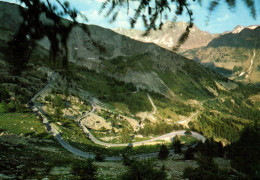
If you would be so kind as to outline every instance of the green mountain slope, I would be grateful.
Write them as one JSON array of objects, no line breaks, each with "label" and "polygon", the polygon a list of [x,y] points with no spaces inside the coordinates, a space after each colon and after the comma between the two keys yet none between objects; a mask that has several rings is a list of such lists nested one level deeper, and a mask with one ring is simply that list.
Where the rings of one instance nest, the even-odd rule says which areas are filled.
[{"label": "green mountain slope", "polygon": [[[65,72],[57,67],[51,67],[47,62],[48,43],[47,39],[40,40],[29,62],[33,65],[22,75],[23,79],[20,81],[12,80],[16,78],[8,73],[9,66],[7,62],[2,61],[1,67],[4,73],[1,77],[1,84],[10,91],[10,95],[17,96],[12,91],[22,86],[32,94],[28,95],[21,93],[19,94],[27,100],[43,86],[35,80],[33,85],[27,78],[33,78],[39,69],[42,69],[42,73],[49,73],[53,70],[59,72],[61,76],[58,82],[49,93],[51,98],[42,97],[39,102],[45,109],[49,108],[49,115],[58,126],[57,121],[60,111],[64,112],[64,118],[60,124],[66,124],[68,127],[62,127],[70,139],[70,128],[78,128],[75,132],[80,130],[69,117],[75,117],[69,112],[74,106],[71,99],[64,98],[64,95],[75,97],[90,104],[92,100],[96,98],[103,103],[105,108],[113,112],[109,117],[102,109],[96,115],[102,117],[110,126],[106,129],[95,129],[100,136],[106,133],[115,136],[112,132],[112,128],[118,131],[116,135],[121,136],[125,131],[133,133],[136,125],[142,118],[147,119],[139,132],[139,135],[162,134],[180,128],[175,126],[176,122],[189,117],[196,112],[200,113],[191,121],[195,121],[187,125],[203,133],[208,137],[212,136],[228,142],[235,140],[238,132],[246,125],[251,123],[258,118],[259,112],[255,110],[255,106],[247,101],[250,96],[257,93],[259,89],[236,83],[206,68],[200,64],[189,60],[182,56],[152,44],[139,42],[118,34],[110,30],[95,26],[88,26],[91,32],[91,37],[99,44],[106,47],[106,51],[101,51],[91,43],[89,38],[84,31],[77,27],[70,34],[68,45],[70,57],[70,72]],[[6,23],[7,19],[0,17],[1,31],[1,46],[6,46],[6,40],[8,32],[13,32],[20,25],[14,8],[14,13],[8,11],[8,7],[17,6],[2,2],[0,8],[2,17],[8,16],[15,21],[16,28]],[[67,106],[55,107],[51,100],[57,95]],[[128,117],[133,118],[133,125],[118,118],[119,114],[124,114]],[[154,109],[147,95],[150,95],[158,110],[150,116],[144,116]],[[79,105],[75,105],[77,113],[76,118],[83,112]],[[238,114],[237,110],[243,114],[257,114],[252,116]],[[157,132],[158,127],[169,127]],[[30,75],[32,68],[37,71]],[[229,103],[234,101],[234,107]],[[236,120],[230,122],[227,118]],[[225,131],[219,132],[222,127]],[[12,78],[4,78],[8,75]],[[59,112],[54,110],[60,108]],[[224,101],[227,105],[223,106]],[[34,86],[38,87],[33,90]]]}]

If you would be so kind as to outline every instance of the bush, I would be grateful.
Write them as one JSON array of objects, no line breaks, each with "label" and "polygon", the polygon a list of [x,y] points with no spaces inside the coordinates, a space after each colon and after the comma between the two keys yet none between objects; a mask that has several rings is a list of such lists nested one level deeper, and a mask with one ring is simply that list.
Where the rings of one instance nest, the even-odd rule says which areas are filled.
[{"label": "bush", "polygon": [[181,153],[181,146],[182,148],[181,142],[178,136],[177,135],[174,137],[173,144],[174,153]]},{"label": "bush", "polygon": [[14,100],[11,100],[7,105],[7,111],[10,112],[16,112],[17,108],[16,110],[16,106]]},{"label": "bush", "polygon": [[185,135],[192,135],[191,131],[190,130],[186,130],[188,131],[185,131]]},{"label": "bush", "polygon": [[188,147],[187,151],[185,153],[185,160],[193,160],[194,158],[194,151],[192,147]]},{"label": "bush", "polygon": [[95,160],[99,162],[105,161],[103,160],[105,159],[104,155],[100,152],[99,151],[95,153]]},{"label": "bush", "polygon": [[202,179],[218,179],[220,178],[216,178],[218,170],[218,166],[214,163],[212,158],[210,157],[203,156],[199,156],[197,162],[199,166],[198,168],[193,169],[189,167],[184,170],[183,178],[186,178],[191,180]]},{"label": "bush", "polygon": [[57,95],[55,95],[53,101],[53,105],[60,108],[64,108],[65,106],[65,105],[61,97]]},{"label": "bush", "polygon": [[9,100],[10,96],[8,92],[7,91],[4,86],[0,85],[0,102],[4,101],[7,102]]},{"label": "bush", "polygon": [[57,107],[59,108],[55,108],[54,116],[57,120],[58,119],[62,118],[62,114],[63,116],[61,109],[62,108]]},{"label": "bush", "polygon": [[92,159],[88,159],[86,163],[86,165],[83,165],[75,164],[73,168],[73,174],[79,178],[80,179],[92,180],[96,180],[97,179],[96,175],[97,177],[97,167],[93,164],[93,160]]},{"label": "bush", "polygon": [[203,144],[200,140],[195,148],[196,150],[197,151],[206,156],[215,157],[223,157],[224,153],[224,149],[222,143],[220,142],[215,142],[213,138],[209,138],[211,139],[206,139],[206,140]]},{"label": "bush", "polygon": [[47,101],[51,102],[52,100],[51,95],[48,95],[44,97],[44,100]]},{"label": "bush", "polygon": [[167,179],[167,175],[166,173],[165,166],[163,166],[159,169],[155,168],[156,164],[152,161],[148,159],[149,160],[137,161],[133,161],[130,165],[128,171],[123,175],[122,179],[125,180],[163,180]]},{"label": "bush", "polygon": [[129,157],[125,152],[122,157],[123,163],[125,166],[129,166],[135,161],[129,158]]},{"label": "bush", "polygon": [[160,147],[160,150],[158,156],[159,159],[164,160],[168,157],[169,153],[169,151],[166,145],[162,144]]}]

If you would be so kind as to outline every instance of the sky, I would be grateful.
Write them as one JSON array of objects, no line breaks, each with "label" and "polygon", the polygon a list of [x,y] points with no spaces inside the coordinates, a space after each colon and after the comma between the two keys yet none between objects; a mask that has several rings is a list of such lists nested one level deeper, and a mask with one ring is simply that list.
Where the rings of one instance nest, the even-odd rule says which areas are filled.
[{"label": "sky", "polygon": [[[246,26],[253,25],[260,25],[260,0],[255,0],[255,5],[257,14],[257,18],[254,20],[250,14],[250,10],[245,6],[243,0],[237,0],[236,7],[231,11],[225,3],[221,3],[212,14],[210,17],[210,20],[208,24],[206,24],[208,14],[209,0],[202,0],[202,7],[196,2],[190,1],[190,6],[193,12],[194,16],[194,23],[199,29],[213,33],[221,33],[227,31],[231,31],[238,25]],[[127,14],[127,8],[121,8],[119,15],[117,19],[113,24],[109,23],[109,19],[104,17],[104,14],[98,14],[101,5],[104,0],[69,0],[71,6],[74,7],[88,18],[88,22],[84,21],[82,17],[77,20],[89,24],[93,24],[101,26],[107,28],[113,29],[121,27],[122,28],[130,29],[129,17],[134,14],[134,8],[138,7],[138,1],[132,2],[131,1],[129,14]],[[139,19],[134,29],[144,30],[143,23]],[[177,21],[188,21],[188,16],[185,12]],[[18,3],[18,0],[3,0],[5,1],[14,3]],[[172,10],[176,7],[171,6]]]}]

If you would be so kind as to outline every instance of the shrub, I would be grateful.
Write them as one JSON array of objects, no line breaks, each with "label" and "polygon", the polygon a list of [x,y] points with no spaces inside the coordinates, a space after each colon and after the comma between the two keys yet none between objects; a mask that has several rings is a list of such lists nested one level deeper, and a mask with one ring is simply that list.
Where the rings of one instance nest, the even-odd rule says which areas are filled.
[{"label": "shrub", "polygon": [[160,150],[158,156],[159,159],[164,160],[168,157],[169,153],[169,151],[166,145],[162,144],[160,147]]},{"label": "shrub", "polygon": [[185,154],[184,158],[185,156],[185,160],[193,160],[194,158],[194,151],[192,147],[188,147],[187,152],[186,150]]},{"label": "shrub", "polygon": [[97,177],[97,167],[93,164],[93,160],[92,159],[88,159],[85,165],[80,164],[79,166],[79,164],[75,164],[73,168],[73,174],[79,178],[80,179],[95,180],[97,179],[96,175]]},{"label": "shrub", "polygon": [[101,152],[97,151],[95,154],[95,160],[99,162],[100,162],[104,161],[105,157],[104,156]]},{"label": "shrub", "polygon": [[52,100],[51,95],[48,95],[44,97],[44,100],[47,101],[51,102]]},{"label": "shrub", "polygon": [[165,166],[163,166],[159,169],[155,168],[156,164],[152,161],[148,159],[149,160],[137,161],[133,161],[130,165],[128,171],[123,175],[122,179],[125,180],[165,180],[167,177]]},{"label": "shrub", "polygon": [[0,102],[3,101],[7,102],[10,97],[9,93],[7,91],[4,86],[0,85]]},{"label": "shrub", "polygon": [[174,137],[173,144],[174,153],[181,153],[181,145],[182,147],[181,142],[178,136],[177,135]]}]

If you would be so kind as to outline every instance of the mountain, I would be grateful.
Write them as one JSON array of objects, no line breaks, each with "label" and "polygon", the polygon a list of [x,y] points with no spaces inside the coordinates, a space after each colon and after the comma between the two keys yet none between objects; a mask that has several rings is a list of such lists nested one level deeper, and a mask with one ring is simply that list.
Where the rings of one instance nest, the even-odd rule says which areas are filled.
[{"label": "mountain", "polygon": [[[226,143],[234,141],[238,138],[240,130],[246,125],[251,124],[254,119],[258,118],[256,108],[259,103],[250,99],[259,89],[252,87],[248,87],[230,80],[206,68],[199,63],[190,60],[180,55],[151,43],[137,41],[108,29],[87,24],[95,45],[81,28],[75,27],[70,34],[67,46],[69,50],[70,71],[65,73],[59,67],[48,65],[48,57],[45,53],[49,51],[49,43],[46,38],[39,41],[38,45],[29,61],[29,72],[24,72],[21,77],[14,77],[8,73],[8,64],[2,60],[0,66],[5,75],[0,76],[0,80],[4,87],[10,91],[18,91],[25,101],[41,87],[33,88],[36,84],[40,86],[39,80],[42,75],[37,75],[37,80],[32,85],[31,76],[37,74],[40,70],[47,75],[54,71],[60,72],[58,81],[48,93],[44,94],[38,102],[52,119],[53,123],[60,127],[64,122],[64,134],[69,136],[70,128],[81,132],[77,125],[72,125],[71,119],[84,111],[84,103],[81,104],[77,102],[85,102],[91,105],[95,101],[101,106],[90,121],[97,126],[91,126],[92,132],[104,138],[106,131],[113,140],[125,141],[124,132],[128,135],[136,130],[138,135],[147,137],[173,131],[183,127],[176,126],[177,122],[184,119],[186,126],[203,133],[206,137],[213,137]],[[21,21],[18,15],[19,6],[0,2],[0,34],[0,45],[4,47],[9,36],[17,30]],[[135,125],[139,123],[144,118],[144,125],[137,129]],[[62,123],[57,124],[60,117],[61,110],[64,114]],[[24,90],[20,92],[21,87],[27,88],[30,93]],[[123,116],[131,117],[128,123]],[[106,47],[102,51],[96,46]],[[111,133],[113,128],[116,135]],[[59,102],[50,102],[54,99]],[[65,19],[63,23],[69,23]],[[75,98],[79,100],[72,102]],[[104,127],[102,131],[100,124]],[[77,105],[72,104],[76,101]]]},{"label": "mountain", "polygon": [[234,35],[235,34],[239,33],[246,28],[247,29],[252,29],[252,30],[258,27],[258,25],[253,25],[245,27],[244,27],[240,25],[237,26],[231,31]]},{"label": "mountain", "polygon": [[[119,28],[113,30],[118,33],[139,41],[157,44],[157,45],[167,49],[172,50],[173,47],[177,45],[178,40],[187,27],[188,23],[182,22],[178,22],[174,23],[174,22],[167,21],[163,26],[161,30],[156,30],[158,31],[152,30],[147,37],[142,35],[146,32],[142,31],[133,29],[127,29]],[[185,43],[181,45],[180,50],[181,51],[185,51],[185,50],[197,48],[205,46],[214,38],[218,37],[218,34],[211,34],[207,32],[202,31],[194,25],[190,32],[189,38],[188,39]]]},{"label": "mountain", "polygon": [[[173,136],[177,134],[182,135],[174,143],[179,142],[190,149],[197,144],[197,152],[207,156],[222,157],[225,149],[232,150],[230,147],[223,149],[222,143],[226,145],[231,142],[237,142],[235,152],[243,152],[235,156],[231,153],[232,158],[236,158],[239,163],[237,168],[244,168],[243,160],[245,156],[255,161],[246,164],[253,173],[258,172],[256,168],[258,163],[256,126],[260,117],[260,89],[253,85],[246,85],[233,81],[206,68],[198,62],[190,60],[180,55],[151,43],[146,43],[134,40],[110,30],[96,26],[84,26],[89,28],[93,42],[81,28],[75,27],[70,34],[68,43],[69,55],[69,70],[61,69],[58,58],[56,64],[49,62],[49,41],[45,38],[37,42],[27,63],[19,76],[12,73],[12,65],[9,61],[7,50],[7,43],[18,28],[22,20],[18,12],[20,6],[12,4],[0,2],[0,123],[0,177],[6,179],[57,179],[61,178],[76,179],[84,178],[97,179],[105,177],[112,179],[118,179],[132,176],[124,173],[136,168],[142,171],[147,166],[145,173],[139,172],[134,174],[143,174],[147,178],[149,174],[162,174],[166,171],[169,179],[181,179],[187,176],[198,177],[209,174],[224,179],[229,179],[221,168],[227,169],[230,161],[218,158],[219,168],[207,157],[199,161],[209,162],[205,168],[199,166],[200,175],[198,169],[186,168],[191,165],[197,168],[195,160],[181,161],[182,157],[176,154],[171,158],[162,162],[155,157],[160,148],[159,144],[165,144],[171,149]],[[245,132],[250,138],[244,137],[242,142],[238,141],[240,134],[247,126],[254,127],[254,133]],[[156,164],[151,164],[150,160],[136,163],[131,157],[138,159],[149,157],[154,157]],[[231,167],[232,178],[245,179],[245,175],[235,172]],[[83,158],[93,158],[97,161],[106,160],[111,161],[94,163]],[[205,140],[204,146],[196,137]],[[123,154],[123,163],[113,162],[121,159]],[[166,163],[165,168],[156,168]],[[43,15],[41,20],[45,23],[46,19]],[[126,148],[117,148],[123,144]],[[130,165],[130,169],[122,164]],[[177,162],[172,164],[173,158]]]},{"label": "mountain", "polygon": [[[208,93],[208,85],[204,85],[202,81],[195,80],[192,74],[193,69],[197,68],[198,69],[203,68],[199,64],[191,62],[184,57],[153,44],[140,42],[119,34],[109,29],[102,28],[98,26],[90,25],[88,27],[91,34],[91,38],[100,46],[105,47],[105,50],[101,52],[91,41],[87,34],[80,27],[75,27],[70,34],[68,43],[69,55],[69,61],[81,66],[85,66],[92,70],[105,73],[107,75],[128,83],[132,83],[139,88],[150,90],[164,95],[171,96],[175,94],[181,93],[181,89],[188,86],[192,86],[198,94]],[[13,31],[17,30],[22,20],[19,14],[19,7],[13,4],[1,2],[0,11],[0,23],[3,28]],[[169,73],[178,78],[181,76],[186,76],[187,82],[183,83],[180,83],[180,87],[175,86],[176,91],[168,87],[173,83],[176,79],[168,85],[162,77],[164,73]],[[45,49],[47,50],[51,47],[46,37],[38,42]],[[200,76],[208,77],[210,72],[204,68],[201,72],[205,72],[205,75],[201,74]],[[126,66],[127,62],[132,65],[128,67]],[[118,62],[120,63],[113,64],[113,61]],[[116,60],[114,59],[118,57],[122,57]],[[13,10],[9,11],[11,7]],[[121,62],[123,65],[119,66]],[[205,78],[201,78],[203,81]],[[43,21],[45,21],[43,16]]]},{"label": "mountain", "polygon": [[183,55],[189,58],[193,59],[210,67],[232,79],[240,80],[250,82],[260,82],[260,42],[260,26],[254,26],[245,27],[238,26],[231,32],[224,34],[220,35],[219,37],[215,38],[205,47],[195,49],[186,51]]}]

